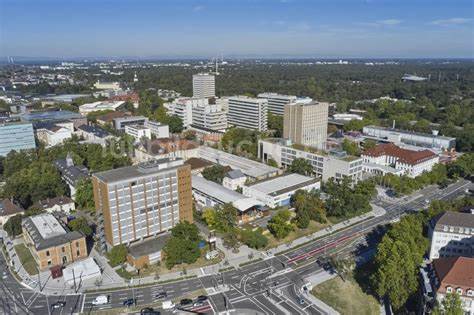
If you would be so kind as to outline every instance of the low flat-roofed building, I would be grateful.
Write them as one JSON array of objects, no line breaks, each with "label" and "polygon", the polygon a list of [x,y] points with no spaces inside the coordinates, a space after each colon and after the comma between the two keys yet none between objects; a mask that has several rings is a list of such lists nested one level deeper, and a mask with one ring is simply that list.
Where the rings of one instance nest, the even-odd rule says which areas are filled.
[{"label": "low flat-roofed building", "polygon": [[64,268],[63,273],[63,277],[65,282],[69,285],[73,285],[75,280],[77,283],[97,278],[101,276],[101,272],[100,268],[97,264],[92,257],[90,257],[83,260],[77,261],[71,264]]},{"label": "low flat-roofed building", "polygon": [[169,130],[169,126],[165,124],[163,124],[159,122],[151,121],[150,120],[145,123],[145,127],[149,128],[152,134],[158,139],[165,138],[169,138],[170,135]]},{"label": "low flat-roofed building", "polygon": [[191,140],[170,138],[168,139],[161,139],[149,140],[141,142],[135,150],[135,156],[134,158],[136,162],[143,162],[151,160],[166,158],[181,158],[185,160],[198,156],[199,144]]},{"label": "low flat-roofed building", "polygon": [[185,164],[187,164],[191,166],[191,171],[193,175],[196,175],[200,173],[206,168],[211,166],[215,164],[203,159],[197,158],[192,157],[185,161]]},{"label": "low flat-roofed building", "polygon": [[113,121],[113,125],[116,130],[120,130],[124,131],[125,130],[125,126],[130,125],[139,125],[143,126],[148,122],[148,118],[143,116],[127,116],[125,117],[114,118]]},{"label": "low flat-roofed building", "polygon": [[78,113],[65,110],[51,110],[49,111],[40,111],[23,114],[20,118],[24,121],[35,123],[40,122],[44,123],[45,122],[55,123],[60,122],[69,121],[73,122],[74,129],[81,125],[87,124],[87,118],[84,116]]},{"label": "low flat-roofed building", "polygon": [[86,243],[84,235],[77,231],[70,231],[57,219],[52,215],[48,213],[23,218],[22,225],[23,235],[27,246],[28,246],[40,270],[44,270],[54,266],[65,265],[88,256]]},{"label": "low flat-roofed building", "polygon": [[126,102],[122,101],[96,101],[98,102],[89,103],[79,106],[79,113],[85,115],[86,115],[92,112],[99,111],[110,110],[115,111]]},{"label": "low flat-roofed building", "polygon": [[142,125],[126,125],[125,128],[125,133],[133,137],[137,142],[143,139],[151,139],[151,130],[148,128]]},{"label": "low flat-roofed building", "polygon": [[46,125],[36,130],[36,135],[39,141],[41,141],[47,148],[50,147],[62,144],[66,140],[72,138],[72,132],[69,128],[56,124],[49,124],[51,125]]},{"label": "low flat-roofed building", "polygon": [[58,197],[50,198],[36,202],[32,207],[51,213],[54,212],[62,212],[68,214],[72,211],[75,211],[75,205],[74,201],[70,198],[66,196],[60,196]]},{"label": "low flat-roofed building", "polygon": [[113,124],[113,120],[117,118],[122,118],[131,116],[131,113],[129,112],[117,111],[112,111],[114,112],[109,112],[105,114],[98,116],[97,116],[96,120],[97,124],[102,125],[102,126],[108,124]]},{"label": "low flat-roofed building", "polygon": [[166,243],[170,237],[170,233],[166,233],[160,235],[156,237],[146,239],[135,243],[131,246],[128,249],[127,261],[133,266],[138,269],[154,264],[161,261],[162,257],[161,253]]},{"label": "low flat-roofed building", "polygon": [[7,199],[2,199],[4,200],[0,200],[0,226],[3,226],[10,218],[19,214],[24,214],[24,209],[12,202],[11,200]]},{"label": "low flat-roofed building", "polygon": [[246,177],[241,170],[232,170],[228,172],[227,172],[223,179],[222,185],[227,188],[232,190],[236,190],[243,187],[247,179],[247,175]]},{"label": "low flat-roofed building", "polygon": [[379,140],[384,140],[392,142],[396,144],[401,142],[401,143],[423,147],[442,150],[449,150],[455,148],[456,142],[456,138],[443,136],[438,135],[436,131],[431,134],[408,131],[371,125],[363,127],[363,131],[364,135],[372,137]]},{"label": "low flat-roofed building", "polygon": [[256,199],[247,197],[237,192],[224,187],[216,183],[199,176],[194,175],[192,178],[192,190],[194,199],[199,209],[203,209],[207,207],[214,207],[225,204],[230,203],[239,210],[239,223],[242,223],[250,221],[260,214],[260,213],[263,208],[264,204]]},{"label": "low flat-roofed building", "polygon": [[234,169],[240,169],[244,174],[252,179],[260,179],[272,177],[281,174],[282,170],[265,164],[232,154],[206,146],[201,146],[198,151],[198,157],[205,159],[213,163],[216,163],[224,166],[228,166]]},{"label": "low flat-roofed building", "polygon": [[301,175],[299,174],[288,174],[264,180],[249,184],[243,186],[243,194],[248,197],[252,197],[264,203],[268,206],[272,208],[289,205],[292,195],[298,190],[303,190],[310,191],[314,189],[320,190],[320,179]]},{"label": "low flat-roofed building", "polygon": [[82,125],[77,128],[76,134],[81,137],[83,137],[85,142],[88,143],[98,144],[104,147],[109,143],[107,142],[117,138],[104,129],[98,126],[92,125]]}]

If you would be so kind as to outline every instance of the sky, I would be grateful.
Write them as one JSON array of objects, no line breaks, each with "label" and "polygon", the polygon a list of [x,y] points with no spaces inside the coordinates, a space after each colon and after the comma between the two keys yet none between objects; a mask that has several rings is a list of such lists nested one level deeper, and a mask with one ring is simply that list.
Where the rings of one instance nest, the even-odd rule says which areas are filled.
[{"label": "sky", "polygon": [[252,0],[0,0],[0,56],[51,57],[63,58],[80,57],[164,57],[168,58],[225,56],[232,57],[295,57],[340,58],[474,58],[474,1],[468,0]]}]

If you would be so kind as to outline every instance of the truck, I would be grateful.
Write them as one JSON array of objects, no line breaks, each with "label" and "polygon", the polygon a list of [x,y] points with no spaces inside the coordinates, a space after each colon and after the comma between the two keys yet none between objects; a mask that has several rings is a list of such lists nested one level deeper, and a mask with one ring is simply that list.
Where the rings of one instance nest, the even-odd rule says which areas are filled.
[{"label": "truck", "polygon": [[110,301],[110,296],[108,295],[99,295],[101,296],[97,296],[92,302],[93,305],[101,305],[108,304]]}]

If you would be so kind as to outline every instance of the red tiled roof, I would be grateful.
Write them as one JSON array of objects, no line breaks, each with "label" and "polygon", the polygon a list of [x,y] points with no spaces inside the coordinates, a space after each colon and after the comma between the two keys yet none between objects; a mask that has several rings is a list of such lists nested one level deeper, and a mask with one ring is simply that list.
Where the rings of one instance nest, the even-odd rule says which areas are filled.
[{"label": "red tiled roof", "polygon": [[397,157],[399,161],[405,163],[413,165],[436,157],[436,154],[431,151],[426,149],[419,151],[410,150],[401,148],[392,143],[387,143],[385,144],[381,144],[369,149],[365,150],[363,154],[368,156],[377,157],[385,155],[393,156]]},{"label": "red tiled roof", "polygon": [[455,290],[460,287],[463,291],[462,294],[466,295],[468,289],[474,290],[474,258],[465,257],[459,256],[461,257],[438,258],[433,261],[433,266],[439,281],[439,285],[438,292],[445,293],[448,286]]},{"label": "red tiled roof", "polygon": [[13,203],[11,200],[7,199],[2,199],[4,200],[0,200],[0,216],[17,214],[21,213],[25,210],[24,209]]},{"label": "red tiled roof", "polygon": [[127,112],[117,112],[113,111],[115,112],[110,112],[103,115],[97,117],[97,121],[98,120],[108,123],[106,122],[112,122],[114,118],[119,118],[131,116],[131,113]]},{"label": "red tiled roof", "polygon": [[132,93],[128,94],[122,95],[117,95],[110,98],[110,100],[115,101],[124,101],[139,102],[139,97],[138,93]]}]

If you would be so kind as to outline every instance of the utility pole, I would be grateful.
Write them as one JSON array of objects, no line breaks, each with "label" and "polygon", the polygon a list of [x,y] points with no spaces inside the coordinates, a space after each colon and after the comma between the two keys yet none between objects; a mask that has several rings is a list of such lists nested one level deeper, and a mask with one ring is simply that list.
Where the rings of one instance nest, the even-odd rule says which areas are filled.
[{"label": "utility pole", "polygon": [[74,290],[76,294],[77,292],[77,288],[75,274],[74,268],[72,268],[73,278],[74,286]]}]

